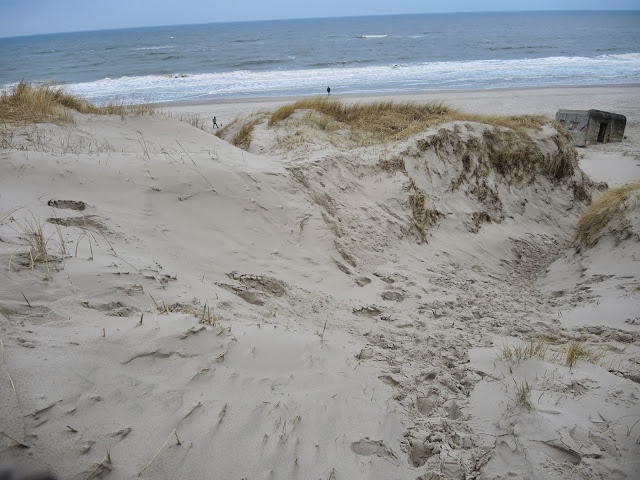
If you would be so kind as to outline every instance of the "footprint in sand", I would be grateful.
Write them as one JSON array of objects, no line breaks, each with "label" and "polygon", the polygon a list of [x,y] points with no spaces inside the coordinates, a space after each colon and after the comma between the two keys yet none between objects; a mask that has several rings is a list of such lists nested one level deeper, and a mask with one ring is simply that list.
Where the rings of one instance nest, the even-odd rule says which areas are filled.
[{"label": "footprint in sand", "polygon": [[51,199],[46,204],[54,208],[67,209],[82,211],[85,210],[86,206],[85,202],[81,201],[71,200],[62,200]]},{"label": "footprint in sand", "polygon": [[90,304],[87,300],[80,303],[83,307],[97,310],[105,313],[106,315],[111,316],[127,317],[131,316],[136,315],[141,311],[139,308],[125,304],[119,301],[111,302],[103,304]]},{"label": "footprint in sand", "polygon": [[397,465],[398,463],[397,456],[381,441],[374,441],[366,437],[365,438],[351,444],[351,450],[358,455],[363,456],[371,456],[373,455],[384,458]]}]

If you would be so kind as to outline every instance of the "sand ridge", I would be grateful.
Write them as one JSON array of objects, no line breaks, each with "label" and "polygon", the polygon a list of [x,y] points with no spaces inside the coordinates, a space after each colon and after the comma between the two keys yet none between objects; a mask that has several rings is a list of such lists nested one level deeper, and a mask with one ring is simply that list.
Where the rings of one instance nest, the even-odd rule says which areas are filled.
[{"label": "sand ridge", "polygon": [[[525,175],[498,172],[486,159],[484,124],[445,124],[403,141],[381,146],[353,147],[340,140],[302,130],[305,141],[292,145],[277,141],[296,131],[285,125],[271,131],[262,123],[245,151],[174,118],[78,116],[76,127],[39,125],[14,132],[11,148],[2,149],[0,184],[0,320],[2,344],[2,457],[31,468],[50,468],[64,478],[438,478],[502,478],[514,474],[526,478],[632,478],[638,474],[638,324],[637,238],[607,239],[593,249],[578,249],[572,242],[573,227],[586,204],[601,191],[600,161],[612,162],[606,181],[623,183],[639,171],[638,122],[630,116],[628,141],[581,151],[580,169],[558,180],[533,169]],[[584,102],[580,88],[476,94],[471,106],[549,114],[550,99],[560,93],[574,104]],[[570,369],[558,353],[576,338],[604,356],[593,363],[582,359]],[[504,345],[517,346],[541,338],[548,339],[548,353],[519,360],[504,357]],[[552,127],[531,134],[542,159],[557,155],[561,146]],[[614,98],[631,109],[638,101],[637,88],[598,89],[603,98]],[[38,257],[33,227],[41,227],[48,255]],[[179,107],[230,113],[237,105]],[[449,100],[464,103],[468,97],[451,94]]]}]

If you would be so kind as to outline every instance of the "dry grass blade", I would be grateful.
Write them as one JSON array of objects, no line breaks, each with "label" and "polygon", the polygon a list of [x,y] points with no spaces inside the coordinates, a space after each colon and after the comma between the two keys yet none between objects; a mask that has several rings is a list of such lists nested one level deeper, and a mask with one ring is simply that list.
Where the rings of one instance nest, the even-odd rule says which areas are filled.
[{"label": "dry grass blade", "polygon": [[176,138],[176,143],[178,143],[178,144],[183,151],[185,153],[195,166],[198,166],[186,150],[180,143]]},{"label": "dry grass blade", "polygon": [[322,343],[324,340],[324,336],[326,329],[326,328],[328,321],[328,317],[327,317],[324,324],[323,329],[320,335],[319,334]]},{"label": "dry grass blade", "polygon": [[141,477],[144,472],[154,461],[161,452],[165,447],[173,435],[174,436],[175,436],[178,445],[182,445],[178,438],[176,429],[174,429],[169,435],[165,441],[155,454],[145,466],[138,474],[137,477]]},{"label": "dry grass blade", "polygon": [[227,413],[228,404],[226,402],[219,413],[219,422],[217,423],[220,423],[226,415]]},{"label": "dry grass blade", "polygon": [[1,226],[14,220],[13,215],[16,212],[26,207],[24,206],[20,206],[13,208],[4,212],[0,213],[0,226]]},{"label": "dry grass blade", "polygon": [[25,301],[30,308],[32,308],[32,306],[27,298],[23,292],[20,292],[22,295]]},{"label": "dry grass blade", "polygon": [[19,441],[7,434],[3,431],[0,431],[0,435],[1,434],[15,443],[20,447],[23,448],[27,449],[31,448],[30,446],[24,443]]},{"label": "dry grass blade", "polygon": [[210,181],[209,181],[205,175],[200,172],[200,171],[193,167],[190,168],[197,173],[199,175],[207,182],[210,187],[212,192],[214,193],[218,193],[217,192]]},{"label": "dry grass blade", "polygon": [[204,405],[200,402],[198,402],[183,418],[181,422],[182,423],[187,418],[191,415],[192,415],[194,411],[203,406]]},{"label": "dry grass blade", "polygon": [[7,374],[13,391],[16,398],[16,400],[18,403],[19,405],[19,399],[18,397],[16,388],[12,378],[9,374]]},{"label": "dry grass blade", "polygon": [[87,479],[92,479],[101,476],[103,473],[111,471],[111,462],[112,464],[110,453],[111,452],[107,451],[106,455],[100,463],[96,464],[92,470],[88,473]]},{"label": "dry grass blade", "polygon": [[151,298],[154,303],[154,306],[155,304],[157,310],[160,311],[161,309],[159,305],[155,300],[151,294],[149,293],[150,298]]},{"label": "dry grass blade", "polygon": [[[15,385],[11,376],[8,372],[7,374],[8,378],[16,399],[17,404],[19,405],[20,403]],[[1,338],[0,339],[0,365],[1,367],[4,362],[4,344]]]},{"label": "dry grass blade", "polygon": [[142,132],[138,131],[137,132],[141,136],[141,140],[138,140],[142,148],[145,158],[146,156],[149,161],[150,157],[147,144]]}]

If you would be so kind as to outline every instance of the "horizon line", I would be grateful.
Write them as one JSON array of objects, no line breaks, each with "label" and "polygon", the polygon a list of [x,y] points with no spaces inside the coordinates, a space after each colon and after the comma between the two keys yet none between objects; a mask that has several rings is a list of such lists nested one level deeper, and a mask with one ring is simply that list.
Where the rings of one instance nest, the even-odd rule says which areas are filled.
[{"label": "horizon line", "polygon": [[4,36],[0,34],[0,40],[32,37],[56,35],[101,32],[141,29],[214,25],[241,23],[253,23],[287,21],[316,20],[344,19],[349,18],[384,17],[400,16],[423,15],[450,15],[483,14],[522,13],[574,13],[597,12],[636,12],[640,13],[640,8],[636,9],[573,9],[565,10],[561,9],[555,10],[505,10],[483,11],[449,12],[424,12],[385,14],[329,16],[285,18],[259,19],[245,20],[236,20],[190,23],[166,24],[132,26],[118,27],[109,27],[96,29],[82,30],[57,31],[38,33],[34,33]]}]

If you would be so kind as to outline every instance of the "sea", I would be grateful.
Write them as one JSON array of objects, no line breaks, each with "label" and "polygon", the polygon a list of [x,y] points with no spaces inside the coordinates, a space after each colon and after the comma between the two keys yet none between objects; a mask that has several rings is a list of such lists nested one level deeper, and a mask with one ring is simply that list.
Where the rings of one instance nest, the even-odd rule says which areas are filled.
[{"label": "sea", "polygon": [[152,27],[0,38],[0,88],[5,89],[20,81],[63,85],[66,90],[100,105],[110,102],[133,104],[152,102],[181,103],[272,97],[297,97],[325,94],[329,86],[333,95],[366,94],[390,94],[452,90],[640,84],[640,11],[554,11],[534,12],[427,14],[264,21]]}]

